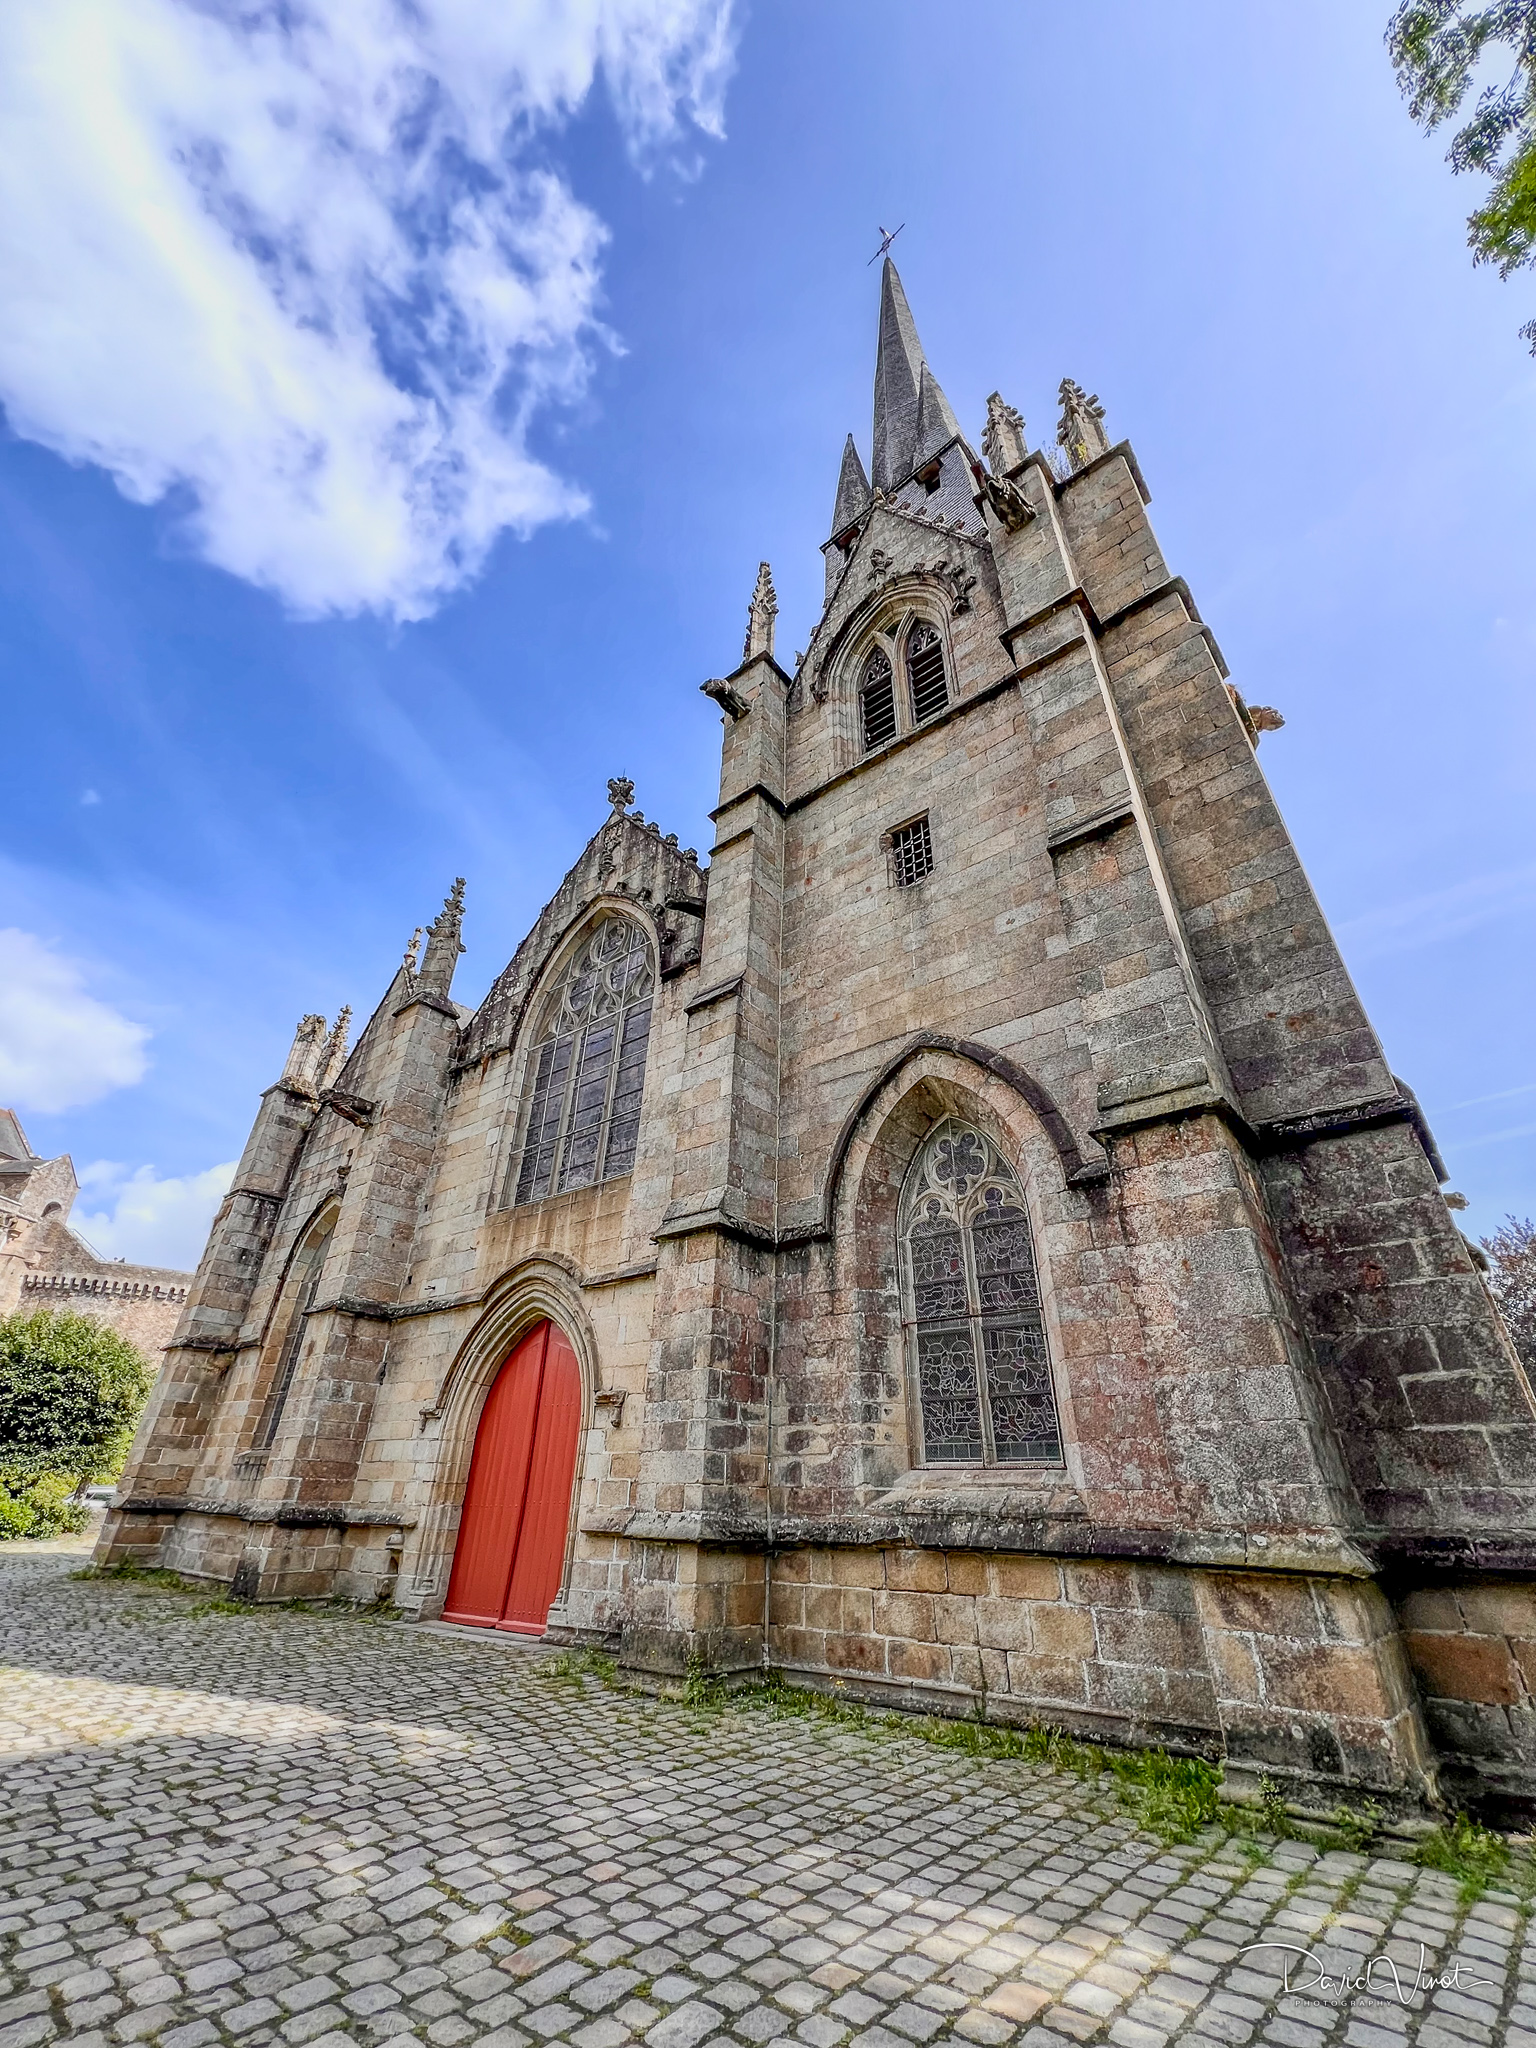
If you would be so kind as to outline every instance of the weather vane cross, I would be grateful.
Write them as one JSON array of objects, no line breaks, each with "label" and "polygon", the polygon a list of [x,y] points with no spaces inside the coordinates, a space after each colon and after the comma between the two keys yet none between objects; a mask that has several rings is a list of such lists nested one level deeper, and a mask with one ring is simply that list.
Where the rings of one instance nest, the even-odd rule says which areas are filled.
[{"label": "weather vane cross", "polygon": [[890,231],[885,230],[883,225],[879,225],[880,246],[869,260],[869,265],[884,256],[888,255],[890,248],[896,237],[903,229],[906,223],[902,223],[896,230]]}]

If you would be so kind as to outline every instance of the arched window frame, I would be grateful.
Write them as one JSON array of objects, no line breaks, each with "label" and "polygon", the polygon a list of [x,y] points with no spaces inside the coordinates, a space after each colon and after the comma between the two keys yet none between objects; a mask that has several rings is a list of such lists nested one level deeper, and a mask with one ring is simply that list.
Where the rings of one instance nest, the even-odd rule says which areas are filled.
[{"label": "arched window frame", "polygon": [[[918,616],[908,623],[902,635],[902,669],[913,727],[928,723],[946,711],[953,700],[952,681],[944,635],[932,621]],[[931,655],[937,660],[924,660]]]},{"label": "arched window frame", "polygon": [[263,1363],[272,1359],[271,1373],[263,1375],[266,1391],[251,1440],[250,1451],[263,1457],[272,1447],[294,1385],[307,1328],[308,1315],[318,1295],[339,1212],[334,1205],[315,1218],[301,1236],[290,1255],[263,1348]]},{"label": "arched window frame", "polygon": [[[852,704],[852,737],[857,759],[871,758],[896,739],[929,723],[956,702],[955,671],[947,627],[940,613],[925,606],[907,604],[859,636],[849,664],[849,694]],[[920,629],[935,635],[943,665],[944,701],[918,720],[908,659],[912,635]],[[868,744],[865,703],[871,664],[878,655],[889,668],[893,716],[891,732],[884,738]]]},{"label": "arched window frame", "polygon": [[915,1462],[927,1465],[1053,1470],[1064,1463],[1060,1402],[1055,1385],[1035,1237],[1022,1184],[1010,1162],[981,1131],[955,1118],[946,1118],[929,1133],[907,1172],[898,1209],[898,1248]]},{"label": "arched window frame", "polygon": [[[502,1207],[522,1207],[630,1173],[637,1144],[657,975],[654,946],[639,918],[608,908],[585,924],[561,955],[531,1016],[519,1093],[517,1132],[502,1189]],[[623,937],[621,945],[603,953],[604,934]],[[614,973],[627,967],[628,978],[621,987]]]}]

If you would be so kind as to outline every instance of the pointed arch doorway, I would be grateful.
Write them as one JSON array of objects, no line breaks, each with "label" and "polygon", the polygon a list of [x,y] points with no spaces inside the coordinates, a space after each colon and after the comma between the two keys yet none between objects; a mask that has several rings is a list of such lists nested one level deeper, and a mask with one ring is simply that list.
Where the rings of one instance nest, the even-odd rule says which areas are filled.
[{"label": "pointed arch doorway", "polygon": [[521,1338],[491,1387],[479,1420],[443,1620],[532,1635],[542,1635],[562,1577],[581,1412],[580,1369],[571,1344],[557,1325],[545,1320]]}]

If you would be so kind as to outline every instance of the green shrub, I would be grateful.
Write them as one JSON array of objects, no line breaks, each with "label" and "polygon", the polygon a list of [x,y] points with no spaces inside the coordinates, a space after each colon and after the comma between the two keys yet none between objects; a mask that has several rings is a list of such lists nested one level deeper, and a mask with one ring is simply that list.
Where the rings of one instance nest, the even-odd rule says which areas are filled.
[{"label": "green shrub", "polygon": [[88,1525],[89,1516],[84,1504],[72,1498],[73,1483],[68,1474],[48,1473],[30,1477],[0,1473],[0,1538],[42,1538],[78,1533]]},{"label": "green shrub", "polygon": [[122,1465],[151,1383],[151,1369],[142,1355],[115,1332],[86,1316],[44,1310],[0,1319],[0,1537],[49,1535],[86,1527],[84,1506],[66,1499],[91,1483],[113,1477]]}]

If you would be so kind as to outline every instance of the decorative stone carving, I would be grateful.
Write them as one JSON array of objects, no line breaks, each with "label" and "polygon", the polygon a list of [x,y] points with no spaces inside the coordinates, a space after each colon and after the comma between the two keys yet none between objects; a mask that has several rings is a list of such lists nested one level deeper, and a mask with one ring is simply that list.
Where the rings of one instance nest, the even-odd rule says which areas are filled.
[{"label": "decorative stone carving", "polygon": [[1062,412],[1057,435],[1058,443],[1066,452],[1073,470],[1080,469],[1107,451],[1110,444],[1103,424],[1104,409],[1097,395],[1087,395],[1073,379],[1063,378],[1059,392]]},{"label": "decorative stone carving", "polygon": [[749,607],[747,632],[744,645],[743,661],[749,661],[761,655],[773,656],[775,621],[778,607],[769,564],[764,560],[759,567],[757,580]]},{"label": "decorative stone carving", "polygon": [[953,564],[943,558],[935,562],[929,573],[942,584],[949,598],[952,611],[956,614],[967,612],[970,607],[970,595],[978,579],[961,564]]},{"label": "decorative stone carving", "polygon": [[989,397],[987,422],[982,441],[982,452],[993,477],[1008,478],[1021,466],[1027,455],[1026,431],[1022,415],[995,391]]},{"label": "decorative stone carving", "polygon": [[608,798],[615,812],[623,813],[633,802],[635,793],[635,785],[632,779],[620,777],[609,779],[607,783]]},{"label": "decorative stone carving", "polygon": [[712,678],[700,685],[701,691],[720,705],[725,714],[735,722],[747,713],[749,706],[747,699],[728,682],[722,679]]},{"label": "decorative stone carving", "polygon": [[979,508],[988,508],[1008,532],[1018,532],[1036,516],[1018,484],[1009,477],[992,473],[977,462],[973,467],[976,486],[973,496]]}]

